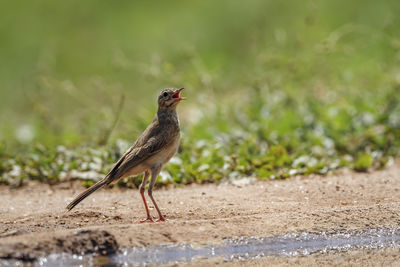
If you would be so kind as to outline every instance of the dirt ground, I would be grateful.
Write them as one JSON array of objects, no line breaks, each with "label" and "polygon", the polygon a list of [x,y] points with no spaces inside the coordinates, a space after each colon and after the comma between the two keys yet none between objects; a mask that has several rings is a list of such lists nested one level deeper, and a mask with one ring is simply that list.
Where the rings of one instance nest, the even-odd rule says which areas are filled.
[{"label": "dirt ground", "polygon": [[[400,227],[400,160],[384,170],[368,173],[356,173],[349,171],[341,171],[335,174],[324,176],[300,176],[285,180],[267,181],[258,181],[244,185],[237,184],[199,185],[155,190],[154,195],[167,219],[164,223],[137,223],[145,214],[139,191],[130,189],[102,189],[85,200],[69,213],[64,212],[65,206],[83,189],[78,183],[64,184],[54,186],[32,183],[20,189],[11,189],[5,186],[0,187],[0,258],[14,258],[33,259],[42,253],[66,251],[75,253],[98,251],[103,254],[112,253],[119,247],[146,246],[181,242],[195,244],[218,243],[223,239],[247,236],[268,236],[290,232],[309,231],[331,231],[391,227]],[[344,263],[364,265],[366,263],[400,263],[399,248],[367,251],[352,251],[344,253],[330,253],[305,257],[279,258],[273,257],[251,260],[244,263],[239,261],[224,263],[217,260],[209,261],[212,263],[262,266],[268,264],[280,265],[301,264],[306,265],[337,264]],[[192,262],[188,265],[200,265],[205,263]],[[152,207],[152,214],[157,215]]]}]

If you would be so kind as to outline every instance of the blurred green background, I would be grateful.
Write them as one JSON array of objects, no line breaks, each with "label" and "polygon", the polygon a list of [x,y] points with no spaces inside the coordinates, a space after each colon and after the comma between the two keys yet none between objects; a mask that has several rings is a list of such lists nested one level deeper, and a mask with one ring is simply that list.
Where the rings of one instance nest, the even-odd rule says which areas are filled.
[{"label": "blurred green background", "polygon": [[[61,177],[76,178],[72,171],[105,173],[112,163],[136,138],[151,120],[156,110],[156,97],[160,89],[166,87],[184,87],[188,100],[178,107],[184,135],[180,152],[162,176],[163,181],[178,183],[205,182],[244,175],[265,178],[287,177],[299,173],[324,173],[346,165],[363,172],[373,167],[383,167],[397,154],[400,143],[400,108],[398,104],[400,80],[400,4],[397,0],[377,1],[263,1],[259,0],[239,1],[73,1],[59,2],[39,0],[35,1],[1,1],[0,6],[0,155],[0,180],[6,183],[20,183],[26,178],[57,182]],[[89,164],[96,162],[100,165],[95,168]]]}]

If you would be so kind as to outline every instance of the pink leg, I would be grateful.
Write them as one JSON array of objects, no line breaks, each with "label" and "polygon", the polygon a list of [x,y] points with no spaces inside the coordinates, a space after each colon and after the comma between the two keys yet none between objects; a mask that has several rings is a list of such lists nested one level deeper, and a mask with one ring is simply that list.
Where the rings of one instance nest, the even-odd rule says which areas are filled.
[{"label": "pink leg", "polygon": [[148,191],[148,194],[152,201],[158,213],[159,217],[159,219],[155,222],[164,222],[165,220],[165,219],[160,210],[157,204],[152,195],[152,190],[155,183],[157,177],[160,171],[162,166],[161,165],[155,168],[152,168],[151,173],[151,178]]},{"label": "pink leg", "polygon": [[152,195],[152,192],[149,188],[148,194],[152,201],[158,213],[159,217],[159,219],[155,222],[161,222],[165,221],[165,219],[157,205]]},{"label": "pink leg", "polygon": [[142,190],[140,190],[140,194],[141,194],[144,205],[146,210],[147,216],[147,218],[143,220],[138,221],[139,223],[150,222],[154,222],[154,221],[151,216],[149,211],[148,207],[144,194],[144,189]]},{"label": "pink leg", "polygon": [[140,187],[140,193],[146,210],[147,216],[147,218],[143,220],[138,221],[139,223],[150,222],[154,222],[154,221],[151,216],[148,207],[147,202],[144,195],[145,189],[145,185],[147,180],[149,176],[149,173],[146,171],[144,175],[144,177],[142,183]]}]

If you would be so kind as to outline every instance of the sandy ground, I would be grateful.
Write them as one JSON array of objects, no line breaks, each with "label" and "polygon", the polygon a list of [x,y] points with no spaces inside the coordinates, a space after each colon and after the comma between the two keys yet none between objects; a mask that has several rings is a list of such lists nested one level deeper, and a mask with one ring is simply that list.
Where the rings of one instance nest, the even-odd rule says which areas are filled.
[{"label": "sandy ground", "polygon": [[[195,244],[218,243],[224,238],[232,238],[244,236],[267,236],[291,232],[308,231],[330,231],[360,229],[380,227],[400,227],[400,162],[396,161],[393,165],[384,170],[370,173],[357,173],[345,171],[331,175],[298,177],[276,181],[259,181],[245,185],[222,184],[218,185],[197,185],[175,188],[155,190],[154,195],[167,219],[165,223],[135,223],[146,216],[138,190],[128,189],[103,189],[95,193],[67,214],[64,209],[68,202],[83,189],[78,183],[53,186],[33,183],[20,189],[12,189],[4,186],[0,188],[0,258],[16,258],[33,259],[42,253],[65,251],[74,253],[98,251],[104,254],[113,252],[119,247],[146,246],[182,242]],[[347,262],[357,264],[356,259],[361,265],[369,260],[386,265],[384,260],[393,260],[389,263],[400,262],[399,249],[386,249],[371,251],[357,251],[335,254],[331,253],[306,257],[280,258],[267,258],[252,260],[245,264],[262,266],[267,264],[282,265],[289,264],[320,265],[327,261],[333,263]],[[244,267],[244,262],[236,261],[229,263]],[[219,262],[222,266],[228,263]],[[154,216],[157,212],[152,208]],[[204,264],[194,262],[193,265]]]}]

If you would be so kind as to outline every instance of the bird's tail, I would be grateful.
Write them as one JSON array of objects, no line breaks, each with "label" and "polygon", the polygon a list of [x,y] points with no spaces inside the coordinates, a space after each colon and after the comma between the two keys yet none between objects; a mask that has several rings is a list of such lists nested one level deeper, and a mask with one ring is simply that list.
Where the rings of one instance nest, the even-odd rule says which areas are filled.
[{"label": "bird's tail", "polygon": [[112,180],[109,179],[109,177],[105,177],[105,178],[99,181],[95,184],[90,187],[80,194],[66,207],[67,211],[68,211],[72,210],[75,206],[88,196],[97,190],[110,183]]}]

